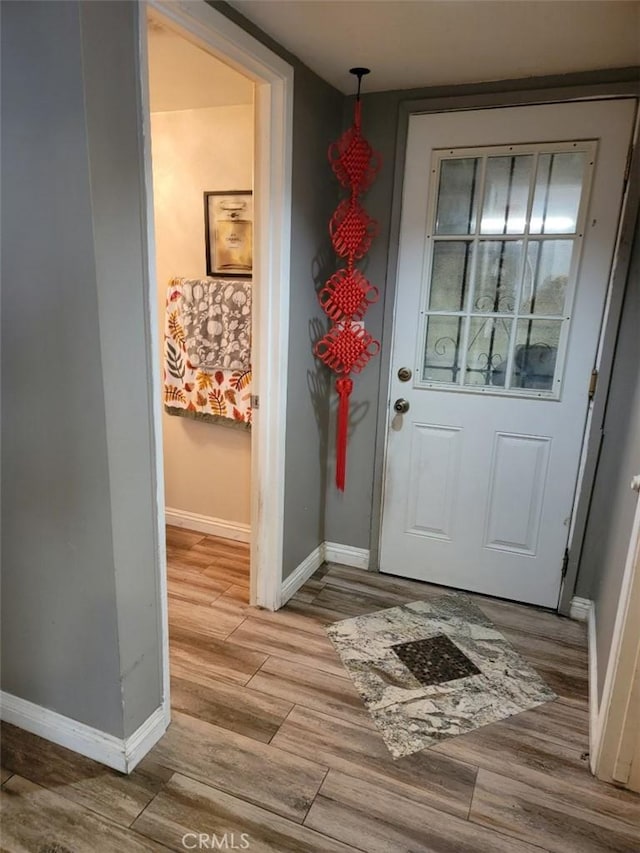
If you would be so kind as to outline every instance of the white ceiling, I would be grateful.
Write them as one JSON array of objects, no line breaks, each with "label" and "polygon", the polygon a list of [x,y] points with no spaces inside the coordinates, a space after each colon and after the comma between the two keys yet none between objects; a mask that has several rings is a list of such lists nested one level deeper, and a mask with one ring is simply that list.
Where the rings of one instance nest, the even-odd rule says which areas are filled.
[{"label": "white ceiling", "polygon": [[640,3],[632,0],[489,0],[230,0],[232,5],[326,80],[345,93],[353,92],[354,82],[347,69],[360,64],[372,68],[372,73],[365,81],[365,90],[374,91],[495,80],[628,66],[640,63]]},{"label": "white ceiling", "polygon": [[253,83],[244,76],[150,17],[148,28],[149,79],[151,112],[159,112],[253,103]]}]

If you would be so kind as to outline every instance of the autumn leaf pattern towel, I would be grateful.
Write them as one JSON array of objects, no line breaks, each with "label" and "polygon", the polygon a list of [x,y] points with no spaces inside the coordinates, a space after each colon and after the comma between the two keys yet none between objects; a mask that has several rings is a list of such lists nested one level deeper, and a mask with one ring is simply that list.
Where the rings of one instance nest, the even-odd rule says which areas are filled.
[{"label": "autumn leaf pattern towel", "polygon": [[[165,335],[164,396],[165,411],[170,414],[248,429],[251,423],[251,368],[206,370],[193,363],[188,353],[185,317],[185,294],[184,279],[172,279],[167,292]],[[191,280],[186,290],[189,297],[194,295],[187,289],[194,284]]]}]

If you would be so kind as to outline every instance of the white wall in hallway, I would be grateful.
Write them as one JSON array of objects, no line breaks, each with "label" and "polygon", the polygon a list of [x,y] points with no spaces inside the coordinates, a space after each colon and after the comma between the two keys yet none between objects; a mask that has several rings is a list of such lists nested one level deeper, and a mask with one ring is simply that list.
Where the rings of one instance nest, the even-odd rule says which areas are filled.
[{"label": "white wall in hallway", "polygon": [[[172,277],[201,277],[206,275],[203,191],[252,189],[254,132],[252,103],[240,105],[153,113],[151,117],[158,293],[160,328],[164,328],[166,286]],[[166,505],[176,510],[245,524],[250,521],[250,432],[238,429],[164,414],[163,419]]]}]

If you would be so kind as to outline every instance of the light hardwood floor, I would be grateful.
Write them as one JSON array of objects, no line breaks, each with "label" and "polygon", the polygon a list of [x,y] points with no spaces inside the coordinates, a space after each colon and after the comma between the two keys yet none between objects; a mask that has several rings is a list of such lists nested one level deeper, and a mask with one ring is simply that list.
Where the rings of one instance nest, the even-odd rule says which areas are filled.
[{"label": "light hardwood floor", "polygon": [[587,770],[588,731],[586,635],[582,625],[540,610],[474,596],[486,613],[559,694],[559,700],[394,762],[373,725],[324,630],[332,621],[444,592],[426,584],[325,564],[284,608],[275,614],[248,607],[248,549],[245,545],[169,527],[168,542],[173,721],[167,733],[129,778],[10,726],[2,726],[2,851],[45,853],[100,853],[190,849],[197,832],[205,835],[210,848],[227,833],[227,848],[284,853],[326,853],[355,850],[371,853],[520,853],[544,850],[566,853],[637,853],[640,849],[640,798],[595,780]]}]

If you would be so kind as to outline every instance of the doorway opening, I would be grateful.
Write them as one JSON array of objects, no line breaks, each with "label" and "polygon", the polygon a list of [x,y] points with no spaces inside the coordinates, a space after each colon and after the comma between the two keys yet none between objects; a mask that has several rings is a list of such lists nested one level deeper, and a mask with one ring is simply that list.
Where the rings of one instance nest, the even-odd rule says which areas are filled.
[{"label": "doorway opening", "polygon": [[[154,398],[157,494],[165,710],[169,714],[169,592],[179,620],[196,621],[195,611],[226,584],[239,606],[257,605],[273,610],[280,606],[284,485],[284,434],[288,340],[289,248],[293,70],[290,66],[203,1],[184,6],[152,0],[140,12],[140,59],[150,279],[148,334],[153,355],[152,393]],[[165,554],[182,577],[179,590],[165,565]],[[205,621],[215,622],[216,613],[196,611]],[[165,550],[165,524],[171,531]]]},{"label": "doorway opening", "polygon": [[168,595],[172,661],[182,647],[175,648],[196,625],[204,633],[217,612],[210,609],[219,597],[248,606],[250,597],[252,364],[251,357],[251,312],[253,285],[254,82],[166,25],[150,11],[147,22],[156,273],[163,412],[162,420]]}]

